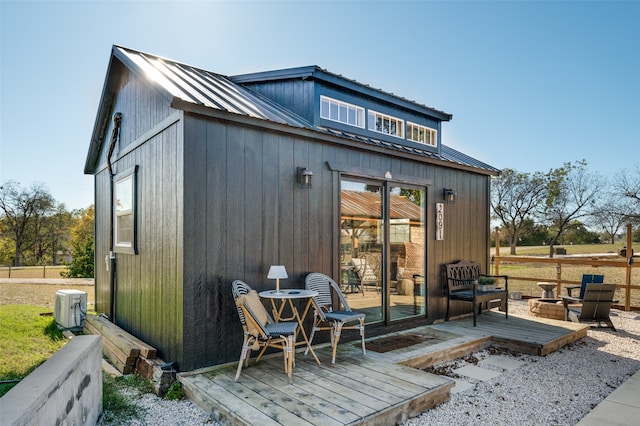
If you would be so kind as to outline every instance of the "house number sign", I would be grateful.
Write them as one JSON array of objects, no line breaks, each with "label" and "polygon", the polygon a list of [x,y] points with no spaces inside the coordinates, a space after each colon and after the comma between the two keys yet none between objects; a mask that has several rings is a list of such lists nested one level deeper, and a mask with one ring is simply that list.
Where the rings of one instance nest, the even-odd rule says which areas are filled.
[{"label": "house number sign", "polygon": [[436,203],[436,240],[444,240],[444,203]]}]

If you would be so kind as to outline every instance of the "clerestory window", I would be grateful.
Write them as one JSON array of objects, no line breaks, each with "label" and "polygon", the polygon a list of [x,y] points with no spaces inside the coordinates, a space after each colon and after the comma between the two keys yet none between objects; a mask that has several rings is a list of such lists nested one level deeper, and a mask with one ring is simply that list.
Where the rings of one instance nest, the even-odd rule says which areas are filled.
[{"label": "clerestory window", "polygon": [[324,96],[321,96],[321,103],[320,114],[322,118],[331,120],[357,127],[364,128],[365,114],[364,108]]},{"label": "clerestory window", "polygon": [[411,122],[407,122],[407,138],[408,140],[427,145],[433,146],[437,146],[437,131],[433,129]]},{"label": "clerestory window", "polygon": [[387,134],[401,138],[404,138],[404,121],[400,119],[371,110],[368,110],[368,129],[377,132]]}]

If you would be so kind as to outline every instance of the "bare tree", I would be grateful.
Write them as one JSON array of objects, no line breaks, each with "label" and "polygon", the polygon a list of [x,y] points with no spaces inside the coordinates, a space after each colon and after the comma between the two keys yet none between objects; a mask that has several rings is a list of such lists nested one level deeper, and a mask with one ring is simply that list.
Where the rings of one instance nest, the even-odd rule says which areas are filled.
[{"label": "bare tree", "polygon": [[542,213],[552,232],[551,236],[549,256],[553,258],[554,246],[566,231],[571,227],[572,223],[578,223],[579,219],[587,217],[593,213],[592,208],[605,185],[605,180],[596,174],[588,173],[586,160],[582,160],[574,164],[567,162],[560,168],[550,170],[547,174],[547,189],[546,200]]},{"label": "bare tree", "polygon": [[640,164],[637,164],[634,173],[623,170],[616,174],[615,179],[615,187],[614,191],[621,197],[628,201],[622,208],[627,210],[621,210],[619,213],[627,215],[629,222],[640,223]]},{"label": "bare tree", "polygon": [[6,181],[0,188],[0,210],[3,214],[6,227],[8,232],[12,235],[15,245],[15,249],[14,266],[21,266],[24,251],[29,248],[33,248],[33,240],[31,240],[31,246],[29,246],[29,234],[35,232],[35,224],[38,218],[47,214],[54,207],[54,200],[46,188],[41,184],[34,184],[30,189],[22,189],[18,183],[11,181]]},{"label": "bare tree", "polygon": [[601,230],[606,235],[607,239],[611,244],[615,244],[615,237],[624,229],[625,225],[631,221],[630,214],[633,210],[633,204],[630,199],[624,197],[618,192],[608,192],[600,197],[589,222],[592,228],[596,230]]},{"label": "bare tree", "polygon": [[520,232],[522,231],[526,219],[532,215],[544,200],[546,187],[544,175],[538,172],[532,175],[525,173],[519,173],[512,169],[504,169],[501,174],[492,180],[491,205],[494,215],[501,223],[509,242],[511,255],[515,255]]}]

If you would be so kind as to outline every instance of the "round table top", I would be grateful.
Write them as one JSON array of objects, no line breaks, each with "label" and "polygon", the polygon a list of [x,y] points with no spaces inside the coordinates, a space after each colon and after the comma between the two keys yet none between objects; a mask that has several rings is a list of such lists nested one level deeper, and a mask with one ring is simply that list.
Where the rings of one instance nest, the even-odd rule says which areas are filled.
[{"label": "round table top", "polygon": [[544,282],[538,282],[537,285],[542,288],[547,290],[555,288],[558,285],[554,283]]},{"label": "round table top", "polygon": [[282,289],[282,287],[278,293],[276,290],[268,290],[260,292],[259,296],[263,298],[278,299],[289,299],[306,298],[313,297],[318,295],[317,291],[302,289]]}]

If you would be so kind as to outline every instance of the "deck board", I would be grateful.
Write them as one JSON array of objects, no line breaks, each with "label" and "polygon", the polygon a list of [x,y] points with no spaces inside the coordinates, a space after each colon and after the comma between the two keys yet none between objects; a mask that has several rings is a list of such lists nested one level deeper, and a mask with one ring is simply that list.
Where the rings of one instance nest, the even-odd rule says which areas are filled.
[{"label": "deck board", "polygon": [[[342,398],[331,392],[300,379],[295,381],[292,385],[287,385],[287,381],[283,374],[281,380],[271,380],[272,376],[264,372],[264,369],[256,368],[249,368],[243,371],[243,376],[246,376],[246,380],[251,379],[265,383],[269,386],[277,386],[282,393],[295,400],[301,401],[311,409],[314,409],[324,414],[321,416],[310,410],[309,412],[314,424],[349,424],[361,418],[350,409],[352,405],[357,403],[355,401],[347,402]],[[270,390],[265,391],[268,394]]]},{"label": "deck board", "polygon": [[348,425],[393,424],[416,415],[446,400],[454,383],[451,378],[431,374],[419,369],[432,364],[459,357],[492,344],[527,353],[545,355],[588,334],[589,325],[512,315],[506,321],[502,312],[486,311],[478,316],[477,326],[473,327],[471,316],[403,331],[407,333],[433,332],[437,330],[447,333],[447,340],[434,343],[430,341],[383,353],[368,350],[365,357],[356,342],[343,342],[339,347],[335,365],[331,363],[331,348],[327,345],[318,345],[315,350],[320,360],[321,366],[309,355],[298,352],[293,373],[293,384],[289,384],[283,370],[281,354],[268,355],[256,365],[253,357],[249,366],[243,369],[238,382],[234,381],[236,364],[179,375],[187,396],[223,424],[256,425]]}]

